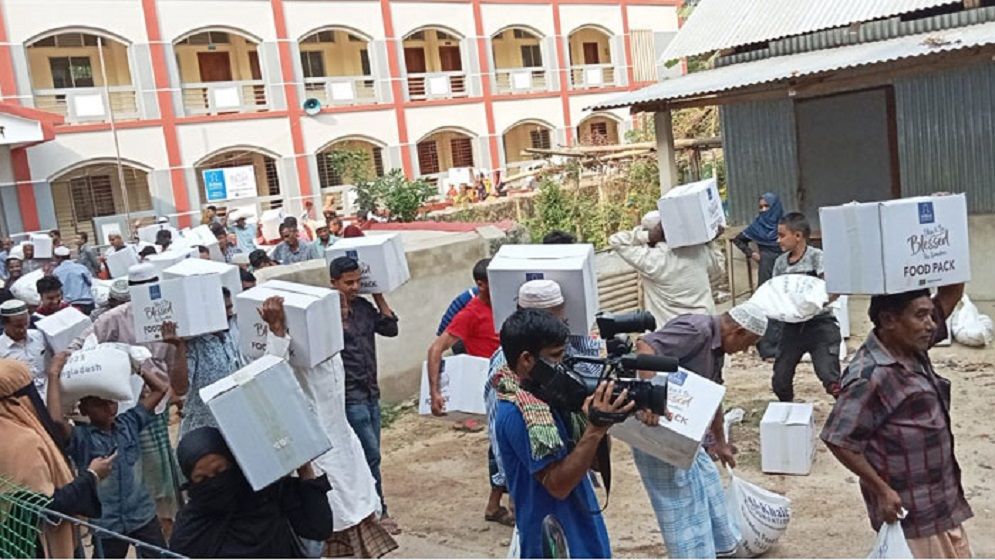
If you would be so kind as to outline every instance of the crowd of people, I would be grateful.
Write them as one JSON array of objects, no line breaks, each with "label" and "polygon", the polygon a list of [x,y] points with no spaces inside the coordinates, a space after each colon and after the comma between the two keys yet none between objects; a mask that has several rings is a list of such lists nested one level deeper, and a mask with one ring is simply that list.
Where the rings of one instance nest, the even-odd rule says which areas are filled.
[{"label": "crowd of people", "polygon": [[[312,368],[294,367],[333,450],[259,491],[253,491],[199,391],[249,363],[240,351],[231,292],[223,288],[227,330],[181,339],[174,323],[162,324],[162,341],[137,344],[129,289],[159,280],[156,267],[141,261],[111,284],[106,304],[95,305],[92,279],[106,272],[106,263],[81,232],[71,252],[53,230],[53,258],[47,263],[34,258],[31,244],[2,243],[2,275],[10,286],[29,271],[41,269],[37,305],[0,292],[0,476],[47,500],[48,509],[89,519],[100,529],[84,544],[67,524],[43,524],[34,554],[69,558],[90,544],[106,557],[125,557],[132,539],[192,557],[379,557],[397,548],[398,521],[391,517],[381,469],[381,417],[377,337],[399,337],[401,321],[382,294],[360,295],[361,264],[347,255],[329,262],[329,286],[340,294],[344,350]],[[772,360],[772,392],[779,401],[794,402],[793,379],[802,354],[811,354],[815,373],[836,404],[820,435],[838,461],[858,477],[872,528],[900,519],[910,548],[917,557],[967,557],[972,553],[962,523],[973,515],[964,494],[949,421],[950,383],[935,372],[928,350],[946,335],[946,320],[962,296],[964,285],[872,297],[868,313],[875,328],[843,372],[840,365],[840,326],[829,308],[804,323],[776,325],[756,303],[747,302],[718,313],[710,282],[723,271],[717,244],[669,248],[659,213],[651,212],[632,230],[613,234],[608,244],[641,275],[647,308],[660,327],[633,340],[636,353],[674,358],[682,368],[722,385],[725,356],[756,347],[761,357]],[[452,300],[426,353],[431,414],[443,417],[448,411],[440,376],[447,351],[487,359],[486,422],[461,421],[460,430],[489,432],[486,521],[516,527],[520,557],[548,556],[549,533],[558,533],[570,557],[611,557],[611,542],[594,489],[598,483],[610,488],[609,419],[632,414],[649,426],[659,426],[659,414],[640,409],[610,381],[601,382],[579,410],[564,410],[543,400],[543,384],[567,357],[598,358],[607,350],[598,334],[572,335],[566,324],[567,300],[559,283],[546,279],[527,280],[518,290],[516,311],[496,329],[486,258],[469,270],[473,284]],[[729,511],[716,463],[734,467],[737,449],[726,440],[720,406],[689,469],[679,468],[634,447],[632,453],[670,558],[709,558],[736,554],[742,536]],[[339,238],[363,235],[329,211],[318,225],[289,216],[279,226],[280,241],[268,252],[245,214],[235,212],[224,220],[210,206],[203,216],[225,261],[239,267],[244,289],[254,286],[256,269],[320,259]],[[59,380],[68,358],[90,338],[145,347],[151,355],[137,367],[145,386],[136,405],[119,413],[119,402],[91,396],[65,402]],[[782,274],[824,275],[822,253],[808,242],[812,231],[804,214],[785,212],[776,194],[762,196],[758,218],[733,241],[759,266],[761,282]],[[52,355],[33,323],[69,306],[89,315],[94,324],[65,351]],[[267,327],[266,354],[287,358],[291,339],[281,298],[273,297],[257,310]],[[574,244],[571,234],[553,231],[542,243]],[[121,235],[112,235],[109,251],[132,250]],[[169,436],[172,412],[179,412],[178,444]],[[161,251],[175,242],[165,228],[156,238]],[[581,374],[598,375],[598,365],[578,362]]]}]

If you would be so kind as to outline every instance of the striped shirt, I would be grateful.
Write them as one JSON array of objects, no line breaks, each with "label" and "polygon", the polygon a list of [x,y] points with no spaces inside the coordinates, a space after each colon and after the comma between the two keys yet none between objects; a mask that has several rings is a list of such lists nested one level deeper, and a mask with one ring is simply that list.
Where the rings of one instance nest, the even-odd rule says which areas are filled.
[{"label": "striped shirt", "polygon": [[458,313],[469,304],[469,303],[479,292],[479,288],[472,287],[458,296],[451,302],[440,323],[435,336],[440,336],[445,332],[449,325]]}]

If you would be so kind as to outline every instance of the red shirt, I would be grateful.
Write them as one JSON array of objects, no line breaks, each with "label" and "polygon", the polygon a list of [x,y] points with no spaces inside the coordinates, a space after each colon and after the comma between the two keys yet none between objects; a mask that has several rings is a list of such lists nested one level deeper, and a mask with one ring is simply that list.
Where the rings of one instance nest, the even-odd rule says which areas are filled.
[{"label": "red shirt", "polygon": [[468,355],[489,359],[500,346],[499,336],[494,329],[493,311],[490,305],[484,302],[478,297],[474,297],[454,318],[447,328],[446,332],[462,340]]}]

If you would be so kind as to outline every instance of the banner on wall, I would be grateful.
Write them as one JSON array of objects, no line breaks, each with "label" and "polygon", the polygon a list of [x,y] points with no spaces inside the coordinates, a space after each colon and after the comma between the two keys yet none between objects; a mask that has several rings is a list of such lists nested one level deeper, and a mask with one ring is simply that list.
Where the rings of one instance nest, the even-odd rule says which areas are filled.
[{"label": "banner on wall", "polygon": [[257,196],[257,187],[254,166],[249,165],[229,168],[209,169],[203,171],[206,199],[209,203]]}]

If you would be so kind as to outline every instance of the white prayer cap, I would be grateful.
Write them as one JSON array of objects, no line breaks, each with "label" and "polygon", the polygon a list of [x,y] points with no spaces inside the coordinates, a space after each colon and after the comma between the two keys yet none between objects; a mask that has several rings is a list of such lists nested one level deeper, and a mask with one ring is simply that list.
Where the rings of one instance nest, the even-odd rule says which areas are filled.
[{"label": "white prayer cap", "polygon": [[128,271],[128,279],[129,283],[134,284],[148,282],[157,279],[158,276],[156,267],[154,265],[147,263],[131,265]]},{"label": "white prayer cap", "polygon": [[232,222],[240,220],[238,219],[243,219],[248,218],[246,214],[240,210],[234,210],[229,213],[228,217]]},{"label": "white prayer cap", "polygon": [[654,210],[647,213],[642,217],[641,224],[642,228],[647,230],[651,230],[661,223],[661,217],[659,211]]},{"label": "white prayer cap", "polygon": [[0,305],[0,316],[5,317],[12,317],[28,313],[28,307],[25,302],[17,299],[10,299]]},{"label": "white prayer cap", "polygon": [[119,301],[130,301],[130,292],[128,279],[124,278],[118,278],[112,282],[109,292],[109,298]]},{"label": "white prayer cap", "polygon": [[548,309],[553,308],[563,304],[564,300],[559,284],[552,280],[533,280],[525,283],[520,287],[518,294],[518,304],[519,308]]},{"label": "white prayer cap", "polygon": [[62,246],[54,248],[53,252],[54,256],[59,257],[69,257],[71,253],[68,247]]},{"label": "white prayer cap", "polygon": [[7,259],[11,259],[24,260],[24,253],[22,245],[17,245],[12,248],[9,253]]},{"label": "white prayer cap", "polygon": [[163,216],[159,216],[156,220],[156,224],[167,224],[169,223],[169,219],[167,217]]},{"label": "white prayer cap", "polygon": [[761,307],[753,302],[747,301],[731,309],[729,312],[730,317],[737,323],[748,331],[758,336],[763,336],[767,330],[768,320],[766,315]]}]

